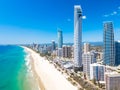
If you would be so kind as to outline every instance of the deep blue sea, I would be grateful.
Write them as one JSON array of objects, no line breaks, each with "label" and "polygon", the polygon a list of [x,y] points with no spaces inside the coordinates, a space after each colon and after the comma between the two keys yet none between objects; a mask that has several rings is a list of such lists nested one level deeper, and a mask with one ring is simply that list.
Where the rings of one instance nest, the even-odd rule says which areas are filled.
[{"label": "deep blue sea", "polygon": [[14,46],[6,45],[7,46],[3,45],[5,46],[0,46],[0,90],[38,90],[38,86],[31,69],[29,63],[27,59],[29,59],[29,55],[26,53],[24,49],[18,46]]}]

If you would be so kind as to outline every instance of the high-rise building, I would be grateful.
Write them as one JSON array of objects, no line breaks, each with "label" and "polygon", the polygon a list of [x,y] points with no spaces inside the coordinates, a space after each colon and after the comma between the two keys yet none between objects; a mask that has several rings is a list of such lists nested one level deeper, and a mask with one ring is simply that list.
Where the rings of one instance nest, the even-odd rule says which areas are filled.
[{"label": "high-rise building", "polygon": [[71,54],[72,50],[72,48],[73,47],[64,45],[62,48],[62,55],[63,53],[62,57],[65,58],[71,58],[72,56],[72,52]]},{"label": "high-rise building", "polygon": [[63,42],[63,38],[62,31],[60,30],[58,30],[58,48],[62,48]]},{"label": "high-rise building", "polygon": [[89,79],[90,77],[90,64],[95,63],[96,63],[96,57],[95,53],[87,52],[88,53],[84,53],[82,54],[83,66],[83,71],[86,75],[86,77],[87,75]]},{"label": "high-rise building", "polygon": [[115,64],[115,51],[114,38],[113,24],[110,20],[109,22],[105,22],[104,25],[104,36],[103,34],[104,38],[103,36],[104,44],[104,48],[103,46],[104,50],[103,49],[104,52],[104,56],[103,61],[104,59],[104,64],[107,65],[114,66]]},{"label": "high-rise building", "polygon": [[75,71],[80,69],[82,66],[82,10],[80,5],[75,5],[74,8],[74,69]]},{"label": "high-rise building", "polygon": [[104,65],[96,64],[98,63],[92,63],[94,64],[90,64],[90,78],[91,80],[95,79],[97,81],[104,81],[104,77],[105,69]]},{"label": "high-rise building", "polygon": [[106,86],[105,84],[106,87],[106,90],[120,90],[120,74],[107,74],[105,77]]},{"label": "high-rise building", "polygon": [[90,44],[88,43],[84,43],[84,53],[90,52]]},{"label": "high-rise building", "polygon": [[74,61],[73,57],[74,59],[74,45],[72,45],[71,48],[71,53],[72,55],[71,56]]},{"label": "high-rise building", "polygon": [[52,50],[53,52],[56,48],[55,42],[56,41],[52,40]]},{"label": "high-rise building", "polygon": [[116,41],[118,42],[115,42],[115,65],[120,65],[120,41]]},{"label": "high-rise building", "polygon": [[60,59],[62,56],[62,48],[58,48],[57,53],[57,55]]}]

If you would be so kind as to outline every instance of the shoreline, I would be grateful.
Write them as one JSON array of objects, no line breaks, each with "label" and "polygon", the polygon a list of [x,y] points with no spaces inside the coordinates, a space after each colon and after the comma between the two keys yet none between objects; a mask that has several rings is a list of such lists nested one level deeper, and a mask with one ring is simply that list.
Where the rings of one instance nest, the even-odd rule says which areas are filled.
[{"label": "shoreline", "polygon": [[[29,63],[31,67],[31,69],[33,73],[33,75],[36,80],[38,84],[39,90],[45,90],[45,88],[42,82],[35,69],[34,62],[33,60],[35,59],[33,58],[30,51],[26,49],[29,49],[23,46],[19,46],[23,48],[28,55],[30,55],[29,58]],[[28,60],[28,59],[27,58],[27,60]]]},{"label": "shoreline", "polygon": [[31,66],[32,69],[35,77],[35,79],[37,79],[39,86],[39,90],[45,90],[45,88],[41,80],[41,78],[40,78],[35,70],[34,62],[33,59],[34,61],[33,57],[30,56],[31,60],[30,62]]},{"label": "shoreline", "polygon": [[63,75],[51,64],[37,53],[31,49],[23,46],[21,47],[24,48],[25,52],[26,50],[27,52],[30,56],[31,61],[30,59],[30,61],[31,67],[33,71],[34,75],[37,80],[39,84],[40,90],[77,90],[77,87],[72,85],[64,76],[65,75]]}]

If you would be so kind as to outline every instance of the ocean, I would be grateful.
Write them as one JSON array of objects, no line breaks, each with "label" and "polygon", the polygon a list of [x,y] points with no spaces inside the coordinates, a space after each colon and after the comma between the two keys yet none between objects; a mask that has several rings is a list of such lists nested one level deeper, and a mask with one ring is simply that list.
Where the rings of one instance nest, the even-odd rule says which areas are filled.
[{"label": "ocean", "polygon": [[31,67],[29,61],[30,60],[29,56],[24,49],[18,46],[14,46],[6,45],[7,46],[3,45],[5,46],[0,46],[0,90],[39,90],[37,81],[31,69]]}]

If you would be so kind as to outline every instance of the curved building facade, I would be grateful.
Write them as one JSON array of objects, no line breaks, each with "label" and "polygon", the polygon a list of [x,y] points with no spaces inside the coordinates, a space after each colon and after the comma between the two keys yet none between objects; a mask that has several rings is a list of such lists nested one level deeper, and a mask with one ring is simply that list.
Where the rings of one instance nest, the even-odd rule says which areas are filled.
[{"label": "curved building facade", "polygon": [[104,50],[104,56],[103,60],[104,58],[104,63],[105,65],[114,66],[115,64],[115,50],[114,37],[113,24],[110,20],[109,22],[105,22],[104,25],[104,33],[103,37],[104,35],[103,41],[104,39],[104,48],[103,46]]}]

